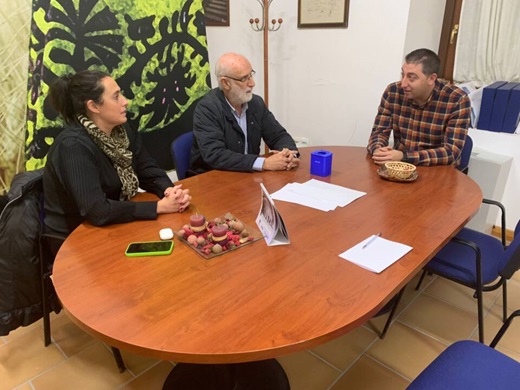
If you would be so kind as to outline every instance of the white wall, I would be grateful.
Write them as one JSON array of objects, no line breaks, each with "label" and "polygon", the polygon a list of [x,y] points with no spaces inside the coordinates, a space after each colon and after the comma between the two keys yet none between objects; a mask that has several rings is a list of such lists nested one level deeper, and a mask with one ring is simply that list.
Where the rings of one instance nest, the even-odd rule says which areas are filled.
[{"label": "white wall", "polygon": [[408,53],[418,48],[422,47],[427,48],[436,52],[438,51],[446,0],[411,0],[410,4],[410,8],[404,52]]}]

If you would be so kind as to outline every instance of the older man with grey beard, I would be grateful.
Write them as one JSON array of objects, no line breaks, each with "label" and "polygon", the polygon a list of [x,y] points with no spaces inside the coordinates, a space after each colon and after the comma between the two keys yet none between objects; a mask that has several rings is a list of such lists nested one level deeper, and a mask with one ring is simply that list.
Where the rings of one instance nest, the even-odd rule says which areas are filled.
[{"label": "older man with grey beard", "polygon": [[[228,53],[221,56],[217,62],[215,70],[218,86],[201,99],[194,112],[194,141],[191,152],[191,171],[200,173],[214,169],[247,172],[267,170],[290,170],[299,166],[299,154],[293,139],[268,109],[260,96],[253,94],[255,72],[250,63],[244,56],[234,53]],[[273,153],[268,157],[260,157],[260,146],[262,138]]]}]

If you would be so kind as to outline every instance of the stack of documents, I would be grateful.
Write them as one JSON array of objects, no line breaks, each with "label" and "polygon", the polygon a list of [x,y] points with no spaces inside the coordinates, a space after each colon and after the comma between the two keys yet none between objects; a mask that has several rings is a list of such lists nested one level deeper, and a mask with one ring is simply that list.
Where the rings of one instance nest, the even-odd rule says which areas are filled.
[{"label": "stack of documents", "polygon": [[339,186],[313,179],[303,183],[292,183],[288,184],[278,191],[270,195],[272,199],[295,203],[324,211],[329,211],[334,210],[337,206],[342,207],[367,194],[364,192],[358,191]]},{"label": "stack of documents", "polygon": [[338,255],[342,258],[358,265],[373,272],[379,273],[395,262],[409,252],[412,248],[412,247],[385,239],[376,235],[373,235],[346,251]]}]

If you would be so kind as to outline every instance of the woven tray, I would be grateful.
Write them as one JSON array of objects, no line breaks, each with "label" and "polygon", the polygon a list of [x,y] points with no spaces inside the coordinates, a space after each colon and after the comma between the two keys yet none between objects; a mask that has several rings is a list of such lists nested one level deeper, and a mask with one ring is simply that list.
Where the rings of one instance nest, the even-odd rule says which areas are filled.
[{"label": "woven tray", "polygon": [[378,168],[377,172],[380,177],[386,180],[397,182],[411,182],[415,181],[418,177],[418,173],[419,172],[415,171],[413,173],[409,178],[405,179],[400,179],[392,177],[389,176],[386,167],[382,166]]}]

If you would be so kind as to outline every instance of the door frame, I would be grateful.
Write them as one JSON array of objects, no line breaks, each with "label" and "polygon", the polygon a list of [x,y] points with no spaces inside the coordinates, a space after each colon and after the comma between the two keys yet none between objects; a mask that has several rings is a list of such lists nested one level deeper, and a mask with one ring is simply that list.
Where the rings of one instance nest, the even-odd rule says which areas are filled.
[{"label": "door frame", "polygon": [[438,53],[441,63],[439,74],[439,77],[453,82],[454,65],[459,24],[463,0],[447,0],[446,3]]}]

